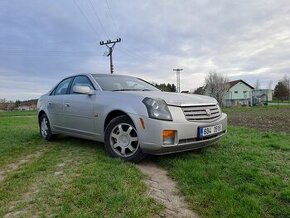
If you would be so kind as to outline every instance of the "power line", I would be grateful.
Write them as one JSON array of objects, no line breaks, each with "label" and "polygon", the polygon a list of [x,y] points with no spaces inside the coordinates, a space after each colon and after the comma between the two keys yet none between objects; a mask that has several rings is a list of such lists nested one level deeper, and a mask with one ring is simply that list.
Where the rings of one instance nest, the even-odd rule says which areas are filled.
[{"label": "power line", "polygon": [[96,11],[94,4],[93,6],[92,0],[89,0],[89,2],[93,11],[96,16],[99,23],[104,32],[107,37],[108,39],[109,37],[100,19],[98,15],[97,10]]},{"label": "power line", "polygon": [[[139,53],[134,52],[127,49],[123,46],[121,44],[120,50],[122,53],[127,55],[128,56],[132,56],[130,57],[136,58],[136,56],[138,56],[143,59],[147,58],[149,58],[144,56]],[[94,26],[84,12],[76,1],[77,0],[74,0],[74,3],[85,19],[89,25],[90,28],[91,26],[92,31],[99,35],[98,32]],[[89,3],[93,11],[96,16],[99,23],[102,29],[107,37],[108,39],[109,37],[107,31],[106,31],[104,26],[102,23],[94,5],[93,6],[93,2],[90,0],[89,1]],[[110,7],[108,3],[107,0],[106,1],[106,3],[109,10]],[[118,31],[116,26],[115,25],[116,31]],[[113,16],[112,19],[113,21]],[[135,54],[132,54],[133,53]]]},{"label": "power line", "polygon": [[98,32],[90,21],[89,19],[79,5],[76,1],[77,0],[73,0],[74,3],[85,19],[89,25],[92,31],[96,33],[98,36]]},{"label": "power line", "polygon": [[115,20],[112,15],[111,10],[109,5],[108,0],[105,0],[108,10],[108,13],[116,30],[118,31],[119,29],[116,24]]},{"label": "power line", "polygon": [[73,51],[55,50],[48,50],[44,51],[40,50],[32,50],[14,49],[0,49],[0,55],[4,55],[11,56],[9,55],[16,56],[95,56],[90,52],[92,51]]}]

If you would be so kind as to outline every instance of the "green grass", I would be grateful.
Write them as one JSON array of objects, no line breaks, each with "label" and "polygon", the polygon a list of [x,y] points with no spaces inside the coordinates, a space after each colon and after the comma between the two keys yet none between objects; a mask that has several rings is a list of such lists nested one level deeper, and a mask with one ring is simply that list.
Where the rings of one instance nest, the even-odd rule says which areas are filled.
[{"label": "green grass", "polygon": [[[11,216],[31,217],[35,216],[44,217],[48,216],[65,217],[151,217],[159,213],[162,207],[147,196],[140,171],[132,164],[108,157],[101,144],[95,142],[70,138],[61,138],[52,142],[46,142],[39,137],[36,112],[1,112],[0,117],[0,171],[12,163],[18,163],[28,155],[41,151],[41,156],[33,158],[14,170],[5,174],[5,179],[0,182],[0,218],[9,212]],[[261,132],[254,129],[230,126],[227,136],[215,146],[209,147],[197,152],[190,152],[153,158],[162,166],[168,170],[170,176],[176,180],[190,207],[202,217],[290,217],[290,133]],[[245,125],[255,118],[256,127],[261,124],[265,117],[272,117],[277,114],[276,120],[289,120],[289,115],[279,111],[288,111],[288,108],[280,109],[274,107],[263,107],[226,109],[230,116],[242,118],[235,123],[246,119]],[[272,128],[276,125],[273,118]],[[263,114],[260,119],[256,114]]]},{"label": "green grass", "polygon": [[19,116],[31,116],[35,115],[36,117],[37,111],[33,110],[29,111],[4,111],[0,112],[0,117],[4,117]]},{"label": "green grass", "polygon": [[203,217],[290,217],[290,184],[289,180],[290,176],[290,135],[268,132],[263,133],[253,129],[237,127],[229,127],[229,131],[227,136],[215,146],[204,149],[199,152],[186,153],[182,154],[161,157],[158,162],[168,170],[170,175],[177,181],[191,208],[196,211]]},{"label": "green grass", "polygon": [[42,217],[50,216],[73,217],[152,217],[161,210],[161,206],[146,195],[146,187],[142,181],[143,175],[137,170],[133,164],[123,162],[117,159],[113,159],[107,156],[102,145],[96,142],[69,138],[60,138],[53,142],[46,142],[40,138],[38,131],[36,116],[17,117],[13,116],[4,116],[0,118],[0,170],[5,168],[12,163],[19,163],[19,161],[25,159],[27,155],[40,151],[41,155],[26,162],[17,168],[5,174],[5,179],[0,182],[0,218],[9,212],[11,216],[31,217],[34,215]]},{"label": "green grass", "polygon": [[[39,136],[37,128],[38,128],[37,124],[37,120],[36,116],[27,116],[29,117],[23,116],[19,117],[9,116],[1,116],[2,113],[0,113],[0,136],[1,134],[0,141],[0,167],[10,161],[20,156],[28,154],[36,150],[39,150],[43,145],[48,144],[42,140]],[[3,112],[4,114],[9,113],[7,112]]]},{"label": "green grass", "polygon": [[290,105],[290,100],[278,100],[276,99],[268,102],[273,103],[289,103]]}]

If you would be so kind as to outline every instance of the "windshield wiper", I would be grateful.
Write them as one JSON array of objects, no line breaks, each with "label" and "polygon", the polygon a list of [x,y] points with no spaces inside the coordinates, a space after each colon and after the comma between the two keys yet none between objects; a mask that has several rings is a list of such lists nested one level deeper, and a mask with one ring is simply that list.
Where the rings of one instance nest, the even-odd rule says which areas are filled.
[{"label": "windshield wiper", "polygon": [[117,89],[113,90],[110,91],[152,91],[154,90],[146,89]]},{"label": "windshield wiper", "polygon": [[114,90],[110,90],[113,91],[138,91],[138,89],[116,89]]}]

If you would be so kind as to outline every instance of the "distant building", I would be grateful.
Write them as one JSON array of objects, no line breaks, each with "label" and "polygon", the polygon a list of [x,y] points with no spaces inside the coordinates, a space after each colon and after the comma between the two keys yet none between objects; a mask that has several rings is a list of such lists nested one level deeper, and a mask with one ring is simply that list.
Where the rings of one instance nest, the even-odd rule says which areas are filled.
[{"label": "distant building", "polygon": [[274,100],[272,99],[273,97],[273,90],[271,89],[256,89],[254,90],[253,91],[253,104],[261,104],[262,102],[266,102]]},{"label": "distant building", "polygon": [[20,106],[15,109],[17,110],[26,111],[34,109],[30,106]]},{"label": "distant building", "polygon": [[[273,90],[269,89],[256,89],[243,80],[236,80],[228,82],[228,90],[225,95],[223,99],[222,105],[225,106],[247,106],[260,105],[265,103],[266,102],[272,101],[273,97]],[[195,90],[194,93],[195,94],[210,95],[208,90],[206,86],[202,87],[200,87]]]},{"label": "distant building", "polygon": [[253,87],[244,81],[242,80],[236,80],[234,81],[230,81],[228,84],[229,87],[227,92],[224,97],[223,101],[223,105],[226,106],[230,106],[247,105],[251,105],[252,103],[252,93],[254,89],[254,87]]}]

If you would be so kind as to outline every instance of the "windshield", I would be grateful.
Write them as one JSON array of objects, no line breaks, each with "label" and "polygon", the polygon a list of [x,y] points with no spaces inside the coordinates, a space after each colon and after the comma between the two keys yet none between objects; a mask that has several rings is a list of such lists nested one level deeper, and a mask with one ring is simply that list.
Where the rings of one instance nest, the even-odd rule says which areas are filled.
[{"label": "windshield", "polygon": [[147,82],[138,78],[126,76],[98,75],[93,75],[93,76],[102,89],[102,90],[109,91],[161,91],[155,87]]}]

